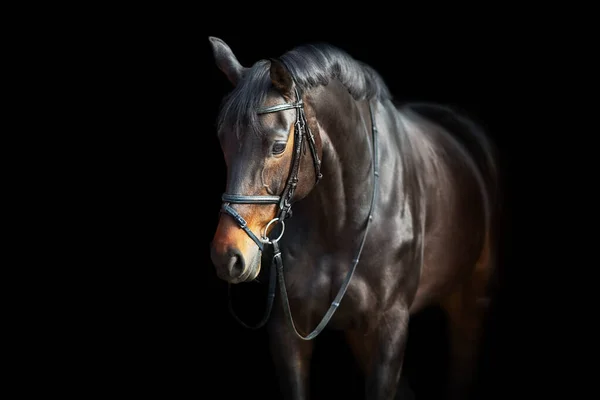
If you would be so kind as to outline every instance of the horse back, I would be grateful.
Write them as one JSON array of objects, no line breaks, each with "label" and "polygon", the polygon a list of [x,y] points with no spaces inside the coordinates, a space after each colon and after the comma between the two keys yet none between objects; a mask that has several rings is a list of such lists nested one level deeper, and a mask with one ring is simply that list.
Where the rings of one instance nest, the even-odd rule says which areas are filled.
[{"label": "horse back", "polygon": [[466,279],[475,279],[478,287],[485,287],[492,273],[494,253],[495,198],[497,191],[496,162],[493,149],[484,132],[471,120],[447,108],[433,104],[420,104],[413,106],[409,105],[397,108],[410,139],[421,152],[425,202],[425,218],[423,232],[423,260],[418,288],[410,310],[415,312],[428,305],[436,303],[452,292]]}]

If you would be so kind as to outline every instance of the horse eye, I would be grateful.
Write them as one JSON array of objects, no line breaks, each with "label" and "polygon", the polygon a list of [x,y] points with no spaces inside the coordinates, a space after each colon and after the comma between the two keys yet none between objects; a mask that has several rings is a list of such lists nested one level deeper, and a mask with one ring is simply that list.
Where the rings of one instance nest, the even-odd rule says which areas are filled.
[{"label": "horse eye", "polygon": [[284,142],[275,142],[272,148],[272,153],[275,154],[280,154],[284,152],[286,147],[286,143]]}]

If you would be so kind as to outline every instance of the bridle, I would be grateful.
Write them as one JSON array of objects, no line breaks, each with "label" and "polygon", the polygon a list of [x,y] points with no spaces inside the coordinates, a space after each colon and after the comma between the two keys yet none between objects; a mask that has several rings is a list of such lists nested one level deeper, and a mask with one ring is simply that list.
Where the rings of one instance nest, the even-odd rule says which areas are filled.
[{"label": "bridle", "polygon": [[[273,245],[273,257],[270,274],[266,311],[261,321],[256,326],[250,326],[246,324],[237,317],[233,310],[230,295],[229,302],[229,309],[236,320],[245,327],[251,329],[258,329],[266,323],[270,315],[275,295],[276,277],[277,273],[284,310],[294,331],[301,339],[310,340],[316,337],[325,327],[337,309],[348,287],[360,257],[366,238],[373,211],[377,189],[378,179],[377,158],[377,130],[375,124],[370,102],[369,109],[372,125],[373,147],[373,170],[374,182],[370,208],[363,237],[357,255],[353,261],[353,265],[346,277],[337,295],[319,324],[309,335],[303,336],[296,330],[291,313],[284,279],[282,258],[278,242],[282,237],[285,230],[285,219],[291,216],[292,199],[298,182],[300,160],[307,141],[311,150],[316,178],[315,185],[319,182],[322,177],[320,170],[321,164],[318,154],[314,137],[307,123],[302,98],[295,83],[294,90],[296,101],[292,103],[285,103],[257,109],[257,114],[264,114],[278,112],[291,109],[296,109],[296,118],[294,130],[294,149],[290,173],[285,186],[280,196],[223,194],[221,211],[233,217],[239,225],[257,245],[262,253],[265,244]],[[264,228],[260,238],[249,229],[245,220],[230,204],[279,204],[278,213]],[[281,231],[277,239],[269,239],[266,232],[272,223],[281,223]],[[231,283],[228,290],[231,291]]]},{"label": "bridle", "polygon": [[[314,137],[306,121],[303,102],[296,85],[293,86],[296,98],[295,103],[286,103],[257,109],[257,115],[278,112],[290,109],[296,109],[296,117],[294,133],[294,150],[290,173],[282,194],[278,196],[258,195],[241,195],[224,193],[222,197],[223,205],[221,211],[231,215],[263,252],[264,244],[270,244],[274,243],[266,237],[267,228],[276,221],[282,224],[282,231],[280,236],[275,242],[279,240],[283,234],[285,225],[284,220],[291,215],[292,200],[298,181],[299,168],[303,147],[308,141],[313,158],[316,177],[315,186],[322,177],[320,170],[321,162],[319,158]],[[261,238],[257,237],[247,226],[246,222],[240,214],[228,204],[279,204],[278,215],[266,225]]]}]

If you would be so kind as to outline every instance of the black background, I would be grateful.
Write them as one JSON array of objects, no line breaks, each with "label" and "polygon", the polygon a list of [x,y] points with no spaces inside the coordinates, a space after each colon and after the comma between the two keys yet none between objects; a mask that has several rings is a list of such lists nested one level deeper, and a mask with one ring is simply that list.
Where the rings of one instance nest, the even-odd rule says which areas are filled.
[{"label": "black background", "polygon": [[[535,254],[515,255],[524,251],[521,238],[529,222],[515,230],[515,194],[526,180],[529,194],[535,156],[526,142],[542,135],[522,122],[536,118],[532,105],[537,99],[529,86],[533,79],[531,57],[523,36],[507,36],[502,30],[465,28],[464,34],[440,30],[420,34],[343,31],[324,32],[286,30],[284,35],[258,29],[239,31],[229,27],[209,31],[185,30],[163,36],[134,35],[122,40],[119,57],[111,58],[105,65],[118,70],[120,90],[111,111],[128,117],[127,134],[114,142],[107,164],[116,169],[108,193],[98,193],[118,216],[99,214],[112,223],[110,237],[105,239],[106,265],[100,274],[111,283],[109,293],[104,293],[95,316],[109,319],[110,323],[93,325],[102,339],[96,345],[97,359],[110,362],[100,375],[100,387],[126,384],[126,393],[160,395],[166,398],[205,398],[234,399],[251,396],[263,399],[278,399],[277,376],[270,359],[265,331],[248,331],[231,318],[227,308],[227,285],[216,277],[208,250],[218,219],[221,195],[225,186],[225,168],[214,128],[220,101],[232,87],[213,61],[208,35],[220,37],[228,44],[245,67],[260,59],[275,57],[304,42],[323,41],[336,45],[378,70],[397,99],[446,103],[465,111],[488,130],[499,150],[505,197],[499,290],[490,310],[477,382],[477,399],[492,399],[539,393],[543,364],[538,357],[543,349],[531,288]],[[444,321],[439,310],[431,309],[413,319],[404,372],[418,399],[438,398],[444,367]],[[362,399],[362,383],[352,360],[335,333],[326,333],[317,339],[313,380],[318,398]],[[259,317],[265,302],[258,285],[237,285],[236,311],[248,321]],[[134,59],[134,63],[119,62]]]}]

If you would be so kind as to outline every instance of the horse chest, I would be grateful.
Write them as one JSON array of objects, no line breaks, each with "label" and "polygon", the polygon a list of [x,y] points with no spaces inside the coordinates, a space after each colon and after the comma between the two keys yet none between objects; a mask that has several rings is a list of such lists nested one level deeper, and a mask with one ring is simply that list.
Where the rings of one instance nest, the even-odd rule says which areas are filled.
[{"label": "horse chest", "polygon": [[[295,319],[308,330],[313,329],[330,307],[343,284],[351,265],[345,258],[329,255],[324,255],[318,260],[287,259],[288,268],[284,267],[286,284],[290,305],[293,310]],[[366,325],[374,316],[371,311],[376,303],[376,298],[368,281],[359,274],[355,273],[339,306],[330,322],[329,327],[336,329]]]}]

